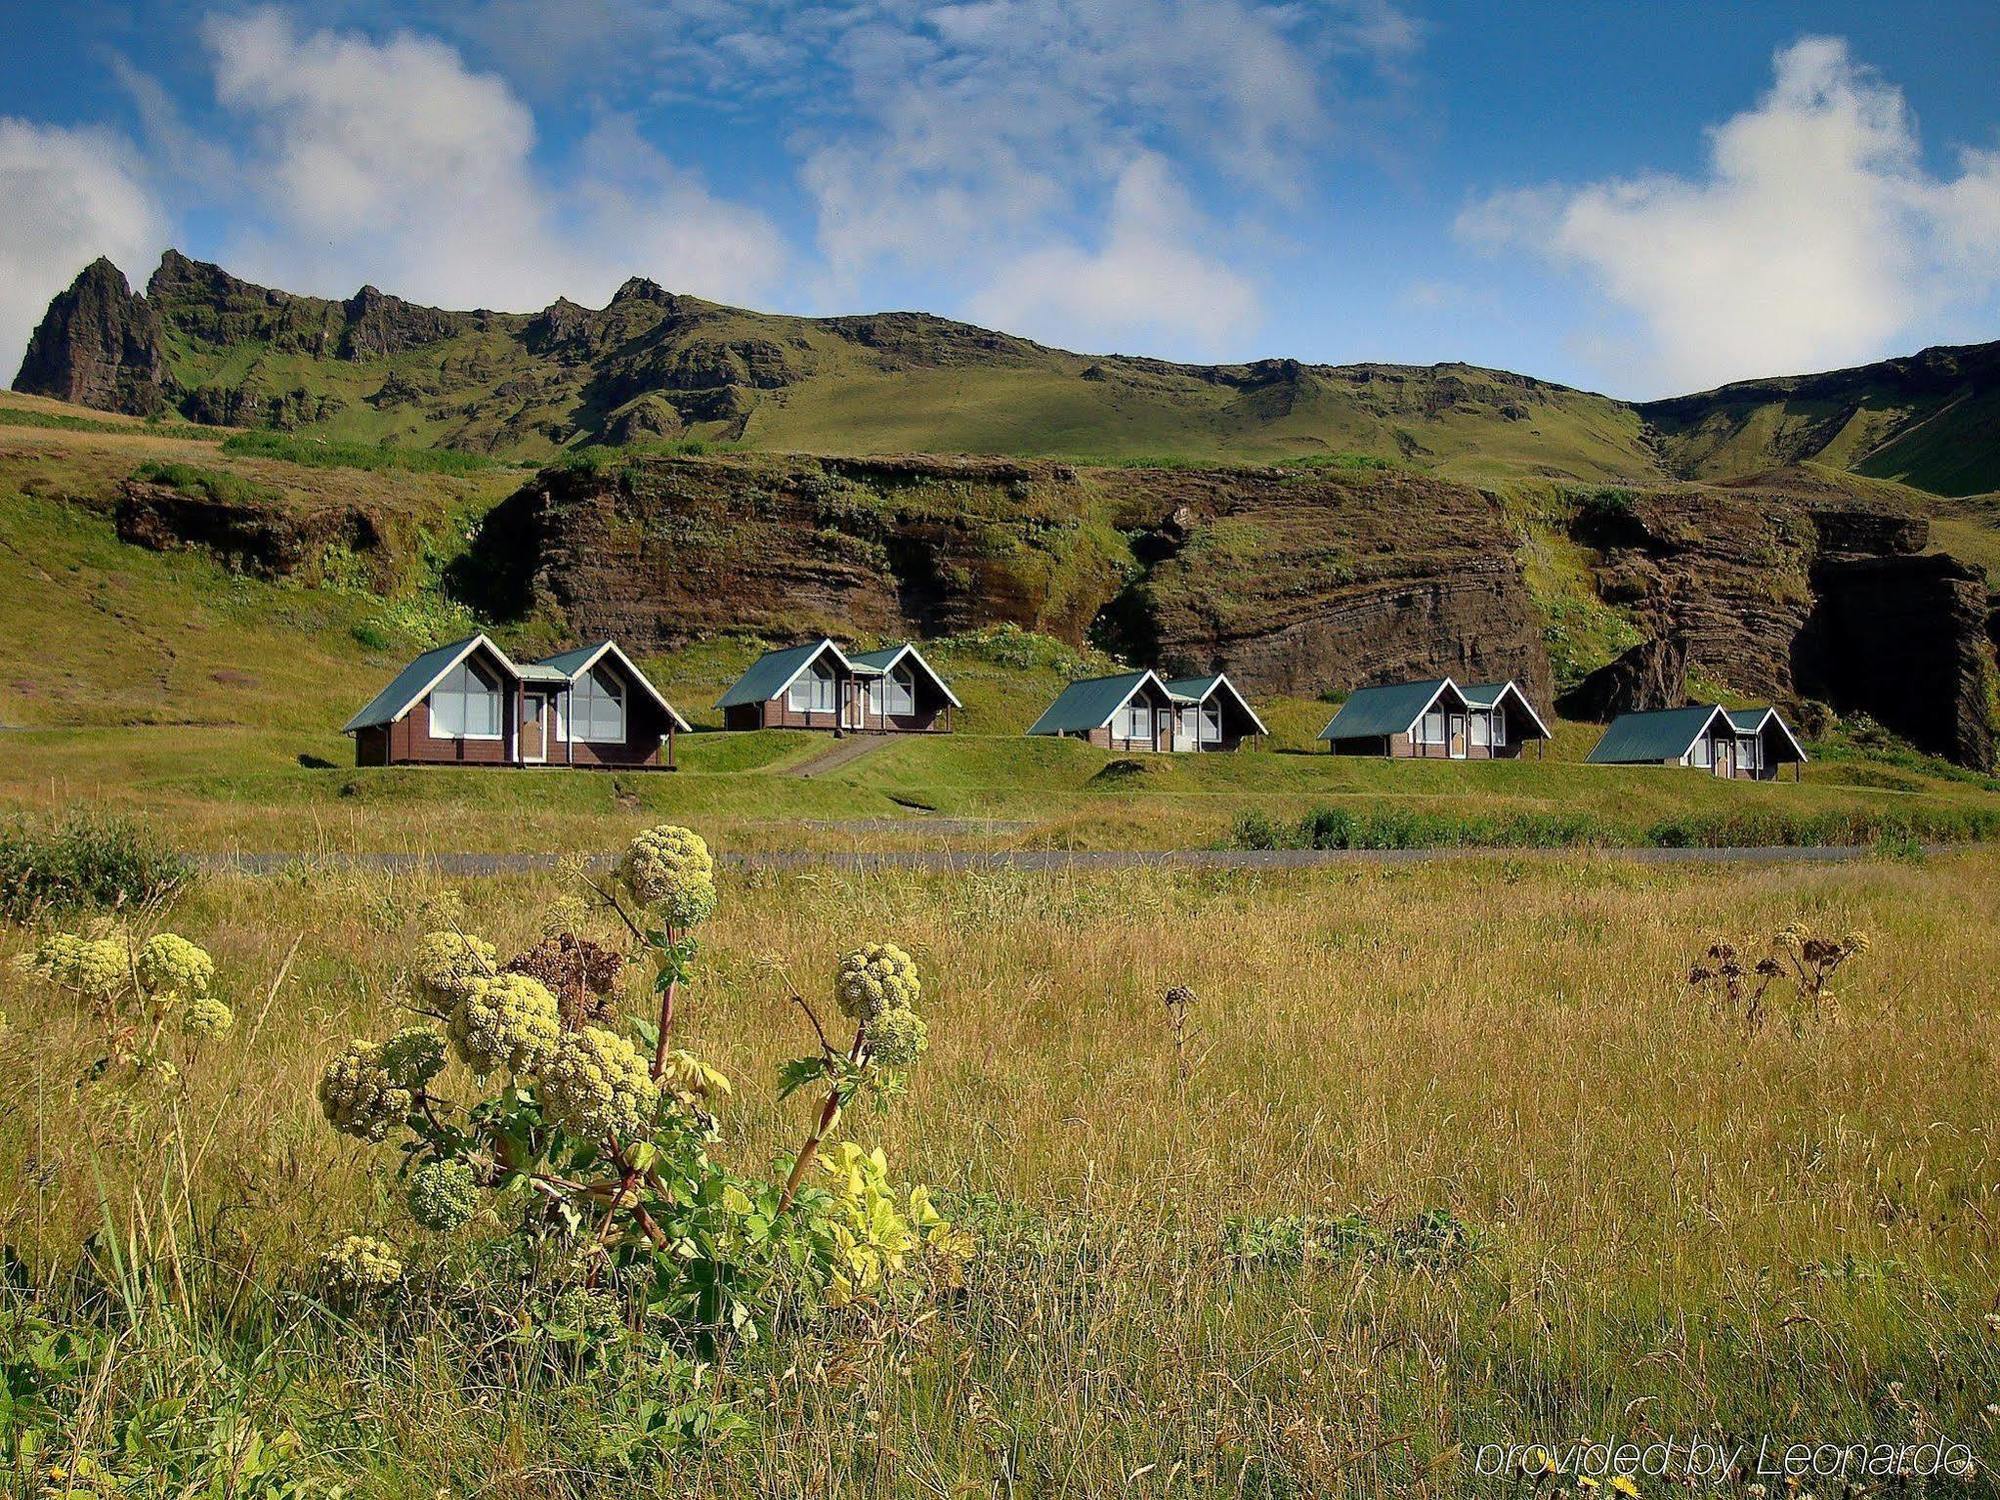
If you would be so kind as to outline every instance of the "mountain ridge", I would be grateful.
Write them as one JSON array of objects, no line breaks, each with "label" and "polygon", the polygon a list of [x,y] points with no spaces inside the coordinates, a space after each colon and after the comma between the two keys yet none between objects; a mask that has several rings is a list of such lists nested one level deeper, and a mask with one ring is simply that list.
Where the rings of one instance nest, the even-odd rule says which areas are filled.
[{"label": "mountain ridge", "polygon": [[110,410],[303,431],[335,439],[453,448],[540,461],[576,446],[722,442],[755,451],[847,452],[948,451],[1112,460],[1277,460],[1344,453],[1478,482],[1525,478],[1591,483],[1727,480],[1814,461],[1956,497],[2000,488],[2000,344],[1944,346],[1851,369],[1737,382],[1709,391],[1635,404],[1526,374],[1471,365],[1317,364],[1282,357],[1204,366],[1133,355],[1079,353],[926,313],[899,311],[811,318],[730,308],[632,277],[597,310],[561,297],[538,312],[454,311],[413,303],[368,284],[343,300],[266,288],[169,249],[140,294],[101,257],[55,298],[32,339],[13,388]]}]

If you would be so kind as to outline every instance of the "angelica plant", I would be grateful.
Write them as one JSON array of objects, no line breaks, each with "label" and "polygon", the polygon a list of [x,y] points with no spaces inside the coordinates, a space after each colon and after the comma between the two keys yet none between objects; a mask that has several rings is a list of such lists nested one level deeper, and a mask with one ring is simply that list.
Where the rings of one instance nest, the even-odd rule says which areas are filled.
[{"label": "angelica plant", "polygon": [[[89,937],[59,932],[50,935],[16,961],[21,972],[87,1002],[104,1029],[107,1050],[91,1067],[92,1078],[116,1075],[173,1083],[201,1045],[225,1035],[235,1023],[233,1010],[213,989],[217,969],[209,952],[171,931],[159,931],[141,941],[120,928]],[[178,1050],[172,1044],[177,1034],[185,1045]]]},{"label": "angelica plant", "polygon": [[[632,959],[614,961],[598,943],[567,933],[547,934],[527,953],[503,962],[494,944],[458,931],[427,934],[413,951],[409,986],[426,1021],[380,1042],[355,1038],[325,1064],[317,1096],[329,1126],[369,1146],[391,1144],[402,1153],[406,1209],[416,1227],[442,1235],[495,1224],[553,1241],[587,1288],[622,1288],[638,1302],[634,1316],[661,1318],[703,1340],[754,1336],[780,1307],[879,1299],[951,1282],[971,1249],[918,1187],[905,1195],[890,1187],[886,1159],[847,1142],[825,1160],[829,1182],[802,1185],[842,1107],[863,1087],[891,1091],[928,1045],[915,961],[893,944],[870,944],[842,958],[833,979],[834,999],[856,1028],[845,1051],[833,1048],[809,1005],[822,1053],[786,1069],[786,1091],[825,1078],[830,1091],[813,1130],[782,1183],[735,1171],[710,1154],[730,1080],[671,1040],[677,1006],[698,953],[693,931],[717,906],[713,856],[696,833],[667,825],[638,835],[617,863],[614,880],[591,888],[631,936]],[[326,1283],[352,1301],[375,1266],[371,1296],[390,1296],[398,1280],[379,1270],[397,1251],[372,1239],[332,1257]],[[647,1014],[620,1019],[611,991],[618,974],[650,969]],[[462,1064],[470,1091],[448,1088],[452,1058]]]}]

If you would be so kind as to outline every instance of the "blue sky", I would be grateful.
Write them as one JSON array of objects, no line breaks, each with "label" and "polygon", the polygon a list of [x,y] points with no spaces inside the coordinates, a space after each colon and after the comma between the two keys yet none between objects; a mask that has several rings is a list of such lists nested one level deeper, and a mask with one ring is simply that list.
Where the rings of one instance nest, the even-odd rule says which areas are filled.
[{"label": "blue sky", "polygon": [[141,282],[166,244],[290,289],[344,296],[365,281],[424,301],[529,310],[560,294],[598,304],[630,273],[718,299],[803,314],[922,307],[1076,348],[1192,359],[1471,360],[1637,398],[2000,335],[2000,5],[1456,5],[1407,0],[963,0],[778,5],[735,0],[489,0],[468,4],[5,4],[0,71],[0,363],[11,364],[47,297],[100,252]]}]

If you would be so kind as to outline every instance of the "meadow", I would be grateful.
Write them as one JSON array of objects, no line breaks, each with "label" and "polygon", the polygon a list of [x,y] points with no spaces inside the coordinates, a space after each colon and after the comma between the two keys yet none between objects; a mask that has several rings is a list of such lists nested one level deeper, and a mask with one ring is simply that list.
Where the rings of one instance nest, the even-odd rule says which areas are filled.
[{"label": "meadow", "polygon": [[[823,996],[833,956],[864,936],[901,942],[922,966],[933,1044],[901,1097],[850,1113],[842,1130],[933,1191],[979,1246],[959,1292],[826,1316],[719,1349],[667,1399],[660,1368],[535,1355],[531,1311],[496,1330],[420,1304],[393,1324],[336,1314],[313,1291],[313,1261],[344,1233],[370,1232],[449,1284],[505,1226],[488,1215],[447,1236],[416,1230],[401,1208],[393,1155],[332,1134],[311,1097],[320,1068],[349,1036],[381,1035],[408,1020],[406,970],[419,935],[446,920],[515,952],[554,920],[613,943],[619,928],[553,875],[458,883],[302,864],[283,879],[206,879],[158,918],[211,949],[238,1025],[168,1086],[89,1081],[98,1029],[77,1000],[4,971],[0,1151],[8,1442],[35,1432],[37,1463],[110,1477],[87,1494],[580,1495],[635,1481],[678,1494],[1490,1494],[1471,1466],[1478,1443],[1613,1439],[1955,1440],[2000,1461],[1993,1101],[2000,857],[1985,851],[1826,868],[1650,870],[1605,854],[1292,874],[959,875],[728,874],[678,1021],[681,1042],[735,1081],[715,1152],[751,1170],[796,1148],[808,1105],[776,1098],[775,1067],[810,1041],[786,984]],[[1718,938],[1749,945],[1790,923],[1871,937],[1817,1015],[1783,1009],[1757,1032],[1689,990],[1687,968]],[[689,1444],[658,1421],[662,1400],[736,1430]],[[1193,990],[1180,1041],[1162,994]]]},{"label": "meadow", "polygon": [[[1583,765],[1594,726],[1560,722],[1547,756],[1507,764],[1388,763],[1312,753],[1332,705],[1259,699],[1270,741],[1238,755],[1133,758],[1020,733],[1065,681],[1105,668],[1098,654],[1015,630],[925,644],[965,701],[959,734],[888,743],[822,777],[813,735],[696,733],[678,744],[676,774],[356,769],[337,726],[420,648],[479,623],[447,584],[477,517],[520,482],[520,470],[391,450],[93,418],[20,398],[0,399],[0,884],[18,831],[86,812],[184,853],[295,856],[256,879],[208,865],[187,886],[116,912],[32,910],[0,929],[0,961],[33,953],[51,934],[172,931],[209,950],[234,1025],[200,1046],[0,962],[0,1450],[7,1494],[434,1497],[1493,1494],[1479,1446],[1579,1439],[1921,1442],[1942,1436],[2000,1462],[2000,1245],[1992,1119],[2000,786],[1851,724],[1816,742],[1804,782]],[[714,1160],[745,1182],[776,1181],[816,1113],[811,1091],[781,1098],[781,1070],[815,1042],[795,987],[827,1015],[835,959],[857,942],[908,948],[922,974],[930,1043],[904,1088],[854,1101],[827,1144],[884,1150],[896,1189],[921,1182],[971,1243],[962,1278],[898,1275],[869,1295],[821,1305],[779,1276],[744,1323],[661,1320],[636,1305],[604,1319],[572,1264],[523,1280],[522,1237],[548,1230],[519,1198],[487,1192],[468,1223],[420,1228],[408,1210],[394,1144],[368,1145],[330,1129],[315,1094],[324,1069],[352,1038],[384,1038],[411,1019],[426,934],[475,933],[511,956],[555,929],[624,950],[632,935],[567,870],[453,880],[422,863],[397,872],[355,854],[609,853],[664,820],[705,834],[719,854],[965,848],[1170,850],[1345,842],[1588,845],[1306,870],[853,871],[727,865],[679,998],[674,1036],[734,1083],[715,1109]],[[280,509],[366,504],[405,544],[394,580],[334,560],[309,577],[260,578],[118,540],[118,486],[140,470]],[[1733,943],[1746,969],[1801,923],[1843,956],[1828,996],[1753,1025],[1691,984],[1695,964]],[[1844,864],[1647,865],[1613,845],[1832,841],[1873,846]],[[642,663],[705,730],[709,703],[760,648],[724,636]],[[351,1234],[378,1237],[399,1266],[392,1299],[365,1306],[333,1293],[321,1257]],[[1600,659],[1619,644],[1601,605],[1552,615],[1552,646]],[[628,970],[605,1018],[644,1041],[644,977]],[[663,1250],[662,1282],[694,1281],[714,1257]],[[1577,582],[1554,552],[1529,559],[1549,598]],[[510,648],[548,646],[545,620],[511,625]],[[1570,1477],[1509,1480],[1501,1492],[1549,1493]]]}]

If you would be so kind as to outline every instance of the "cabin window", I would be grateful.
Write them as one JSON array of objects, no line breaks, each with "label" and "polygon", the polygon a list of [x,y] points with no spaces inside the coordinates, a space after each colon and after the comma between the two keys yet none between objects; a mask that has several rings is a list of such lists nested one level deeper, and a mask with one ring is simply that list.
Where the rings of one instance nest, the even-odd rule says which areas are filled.
[{"label": "cabin window", "polygon": [[1425,714],[1422,719],[1419,737],[1420,743],[1436,745],[1445,743],[1445,715],[1441,712],[1431,712]]},{"label": "cabin window", "polygon": [[1119,712],[1118,737],[1130,740],[1149,741],[1153,735],[1151,711],[1144,703],[1134,703]]},{"label": "cabin window", "polygon": [[836,687],[834,670],[823,663],[815,662],[807,672],[794,681],[789,692],[789,703],[794,710],[812,712],[831,712],[835,707]]},{"label": "cabin window", "polygon": [[431,733],[436,738],[495,739],[501,738],[502,695],[498,686],[487,683],[468,663],[461,663],[446,675],[431,695]]},{"label": "cabin window", "polygon": [[1737,745],[1739,767],[1752,771],[1762,770],[1762,743],[1759,737],[1738,738]]},{"label": "cabin window", "polygon": [[1689,765],[1700,768],[1711,768],[1713,750],[1712,741],[1705,735],[1696,741],[1688,757]]},{"label": "cabin window", "polygon": [[1206,744],[1220,743],[1222,739],[1222,712],[1219,704],[1209,703],[1201,707],[1200,742]]},{"label": "cabin window", "polygon": [[911,715],[915,714],[914,679],[912,672],[907,667],[897,667],[887,675],[885,688],[886,712],[891,715]]},{"label": "cabin window", "polygon": [[575,738],[588,742],[621,743],[626,739],[625,706],[622,685],[593,669],[581,677],[572,687],[569,719],[571,731]]},{"label": "cabin window", "polygon": [[1490,741],[1490,721],[1488,713],[1475,712],[1469,715],[1470,727],[1470,742],[1473,747],[1488,748]]},{"label": "cabin window", "polygon": [[1504,748],[1507,743],[1507,723],[1504,705],[1496,703],[1491,712],[1490,741],[1493,748]]}]

